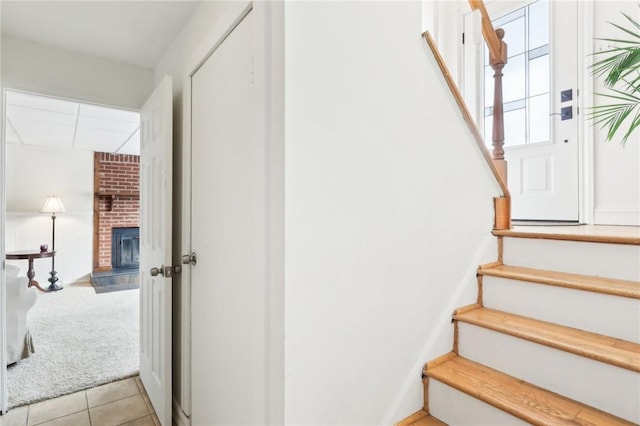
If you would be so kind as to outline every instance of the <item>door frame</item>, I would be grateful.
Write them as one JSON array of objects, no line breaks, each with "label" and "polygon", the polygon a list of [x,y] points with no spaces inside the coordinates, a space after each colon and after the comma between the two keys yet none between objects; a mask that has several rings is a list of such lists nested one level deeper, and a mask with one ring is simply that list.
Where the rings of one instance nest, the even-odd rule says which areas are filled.
[{"label": "door frame", "polygon": [[[595,205],[595,170],[594,166],[595,156],[594,152],[595,136],[595,129],[591,122],[584,117],[588,108],[594,104],[594,80],[588,70],[593,62],[593,45],[592,41],[594,37],[594,6],[592,2],[585,2],[576,0],[578,10],[578,64],[576,88],[579,92],[576,105],[579,119],[578,130],[578,222],[590,224],[594,223]],[[461,60],[459,68],[455,74],[463,87],[464,51],[464,45],[460,41],[458,56]],[[463,8],[458,20],[458,28],[463,32],[465,31],[464,18],[467,13],[471,13],[468,8]],[[450,32],[447,36],[460,39],[459,34]],[[480,74],[476,80],[481,83],[483,78]],[[481,120],[477,124],[481,129],[483,124]],[[521,3],[530,3],[534,0],[528,0]],[[452,26],[454,32],[457,26]],[[436,13],[440,12],[436,7]],[[477,111],[476,107],[471,109]],[[467,0],[462,0],[465,4]]]},{"label": "door frame", "polygon": [[[182,174],[181,197],[181,254],[192,253],[191,238],[192,143],[191,112],[192,76],[247,14],[251,12],[256,14],[257,42],[253,66],[262,68],[258,72],[264,76],[263,121],[267,158],[266,192],[267,196],[267,267],[265,273],[267,283],[265,325],[267,339],[265,351],[268,355],[265,365],[267,372],[267,385],[265,390],[267,401],[267,424],[284,424],[284,172],[284,2],[255,2],[247,0],[239,2],[232,2],[192,52],[186,64],[183,85]],[[189,417],[192,411],[191,388],[192,367],[191,322],[198,320],[192,317],[191,302],[191,266],[184,265],[182,273],[181,305],[182,311],[181,345],[183,349],[183,373],[189,374],[181,380],[182,409]]]},{"label": "door frame", "polygon": [[6,265],[5,254],[6,200],[5,194],[6,188],[6,142],[5,144],[6,133],[5,124],[6,120],[5,113],[6,89],[3,88],[0,97],[0,116],[2,120],[2,131],[0,135],[0,266],[0,314],[0,345],[0,414],[6,413],[8,409],[8,405],[6,349],[7,345],[6,336],[6,274],[5,265]]},{"label": "door frame", "polygon": [[579,223],[594,224],[595,208],[595,138],[596,130],[592,123],[585,118],[586,110],[594,104],[594,79],[588,71],[594,61],[592,56],[594,35],[594,3],[578,1],[578,10],[579,18],[578,23],[581,27],[578,32],[578,49],[579,59],[578,80],[578,87],[580,91],[577,106],[580,112],[578,116],[581,120],[578,127],[578,138],[580,142],[578,152],[579,193],[578,205]]}]

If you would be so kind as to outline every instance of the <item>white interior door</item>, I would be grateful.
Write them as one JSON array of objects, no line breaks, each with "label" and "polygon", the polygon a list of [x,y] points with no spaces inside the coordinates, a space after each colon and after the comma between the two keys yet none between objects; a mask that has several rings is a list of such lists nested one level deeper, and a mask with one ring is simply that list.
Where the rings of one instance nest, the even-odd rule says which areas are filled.
[{"label": "white interior door", "polygon": [[172,82],[170,77],[165,77],[141,109],[141,129],[140,148],[141,178],[140,283],[140,376],[156,413],[162,425],[167,426],[172,423],[172,359],[171,355],[172,309],[172,286],[171,273],[167,273],[167,268],[171,269],[172,218],[171,214],[172,192]]},{"label": "white interior door", "polygon": [[267,424],[266,294],[266,171],[264,131],[260,123],[264,108],[261,101],[262,85],[258,65],[254,66],[254,55],[257,38],[255,11],[251,11],[241,20],[192,77],[191,83],[192,91],[192,155],[191,246],[197,255],[197,263],[191,271],[192,355],[192,425],[254,425]]},{"label": "white interior door", "polygon": [[[576,1],[538,1],[495,1],[488,4],[487,8],[496,28],[503,28],[508,49],[508,62],[503,71],[503,90],[505,129],[505,158],[508,163],[508,184],[512,198],[512,218],[523,220],[577,221],[579,213],[579,175],[578,168],[579,154],[577,97],[578,67],[578,14]],[[465,61],[477,61],[475,66],[465,68],[465,96],[468,102],[475,102],[478,123],[483,127],[486,144],[491,145],[493,93],[493,72],[488,65],[487,54],[469,52],[482,46],[473,35],[479,33],[471,28],[478,25],[469,16],[465,20],[465,48]],[[484,84],[477,85],[479,75],[484,75]],[[479,90],[483,85],[484,93]]]}]

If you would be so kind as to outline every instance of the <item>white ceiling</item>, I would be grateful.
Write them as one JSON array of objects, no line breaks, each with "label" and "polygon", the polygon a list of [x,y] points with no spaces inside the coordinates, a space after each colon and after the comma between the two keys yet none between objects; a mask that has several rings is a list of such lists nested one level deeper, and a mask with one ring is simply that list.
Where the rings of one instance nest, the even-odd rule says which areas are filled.
[{"label": "white ceiling", "polygon": [[129,111],[100,106],[85,104],[64,100],[19,92],[7,91],[6,104],[6,142],[12,144],[20,144],[34,146],[139,155],[139,112]]},{"label": "white ceiling", "polygon": [[1,26],[3,34],[39,43],[141,66],[150,69],[154,67],[168,48],[178,35],[199,2],[195,1],[96,1],[92,0],[78,1],[44,1],[2,0]]},{"label": "white ceiling", "polygon": [[[75,1],[44,1],[2,0],[1,27],[2,34],[30,41],[152,69],[177,36],[200,1],[132,1],[97,1],[93,0]],[[104,152],[139,154],[139,113],[16,92],[10,92],[7,97],[7,113],[6,142],[38,146],[70,148]]]}]

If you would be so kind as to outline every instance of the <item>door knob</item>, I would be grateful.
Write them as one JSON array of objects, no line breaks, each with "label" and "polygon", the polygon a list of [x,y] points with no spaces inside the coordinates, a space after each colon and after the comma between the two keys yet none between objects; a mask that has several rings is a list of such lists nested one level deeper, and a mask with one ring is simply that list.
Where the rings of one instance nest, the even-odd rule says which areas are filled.
[{"label": "door knob", "polygon": [[154,277],[160,275],[164,276],[164,269],[165,271],[164,265],[158,268],[156,267],[152,267],[150,271],[150,275]]},{"label": "door knob", "polygon": [[197,261],[196,254],[197,253],[193,252],[190,254],[186,254],[182,256],[182,262],[183,264],[187,264],[196,265]]}]

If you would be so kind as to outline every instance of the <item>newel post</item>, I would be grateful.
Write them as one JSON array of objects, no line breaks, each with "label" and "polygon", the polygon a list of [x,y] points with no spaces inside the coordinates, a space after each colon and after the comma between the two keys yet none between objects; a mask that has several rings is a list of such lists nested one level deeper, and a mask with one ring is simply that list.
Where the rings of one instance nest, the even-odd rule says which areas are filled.
[{"label": "newel post", "polygon": [[490,52],[490,65],[494,72],[494,98],[493,107],[492,156],[493,160],[505,183],[507,182],[507,164],[504,158],[504,118],[503,103],[502,80],[503,75],[502,71],[507,61],[507,45],[503,40],[505,33],[503,29],[499,28],[494,31],[500,43],[500,49],[496,52]]},{"label": "newel post", "polygon": [[502,82],[502,70],[507,62],[507,44],[503,41],[504,35],[504,29],[495,30],[482,0],[468,0],[471,10],[481,12],[481,30],[489,51],[490,65],[494,71],[494,94],[492,146],[493,144],[492,161],[500,180],[504,195],[494,199],[495,206],[495,229],[509,229],[511,225],[511,200],[507,185],[507,164],[504,158],[504,124]]}]

